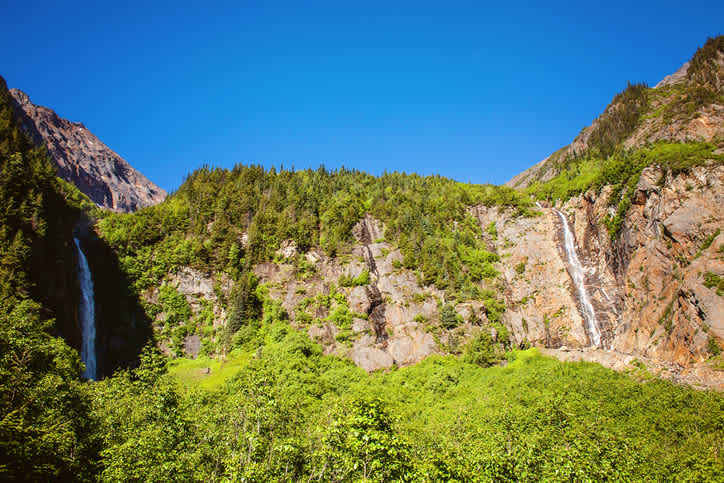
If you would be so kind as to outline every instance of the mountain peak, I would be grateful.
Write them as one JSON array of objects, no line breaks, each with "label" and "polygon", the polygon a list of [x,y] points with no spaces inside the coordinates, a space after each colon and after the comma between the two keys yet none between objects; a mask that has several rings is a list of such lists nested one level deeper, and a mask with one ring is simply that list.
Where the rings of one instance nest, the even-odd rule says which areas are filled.
[{"label": "mountain peak", "polygon": [[26,105],[31,103],[29,96],[25,92],[21,90],[16,88],[9,89],[9,90],[16,103],[22,106]]},{"label": "mountain peak", "polygon": [[72,122],[57,115],[52,109],[34,104],[26,93],[18,89],[10,89],[15,111],[22,128],[37,145],[46,144],[51,160],[58,170],[58,176],[74,184],[98,206],[118,212],[129,212],[158,203],[165,198],[166,192],[157,186],[136,170],[125,160],[107,146],[80,122]]}]

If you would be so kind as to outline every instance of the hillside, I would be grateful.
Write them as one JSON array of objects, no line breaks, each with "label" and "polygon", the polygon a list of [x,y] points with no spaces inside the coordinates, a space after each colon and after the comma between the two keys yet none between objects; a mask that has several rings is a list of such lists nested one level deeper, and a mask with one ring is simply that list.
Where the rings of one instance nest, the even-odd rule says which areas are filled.
[{"label": "hillside", "polygon": [[629,85],[625,90],[617,95],[598,118],[589,126],[583,129],[571,144],[560,149],[542,161],[508,181],[505,185],[517,188],[525,188],[537,182],[545,182],[567,170],[578,160],[590,156],[605,158],[620,150],[636,150],[657,142],[720,142],[724,136],[724,35],[709,40],[677,72],[665,78],[653,88],[640,84]]},{"label": "hillside", "polygon": [[[530,228],[515,222],[510,227],[511,235],[540,244],[541,233],[550,252],[560,245],[560,220],[554,208],[568,215],[586,269],[585,278],[601,326],[603,347],[618,354],[616,365],[630,360],[630,356],[667,363],[666,371],[688,373],[696,380],[722,381],[720,374],[709,370],[716,362],[724,336],[724,304],[718,284],[723,272],[721,231],[724,221],[721,208],[724,202],[724,37],[709,40],[681,70],[652,88],[634,84],[617,96],[602,115],[569,145],[509,182],[539,200],[552,227],[538,223]],[[533,304],[522,304],[508,312],[510,325],[519,327],[523,320],[553,340],[549,347],[581,348],[588,345],[583,334],[576,335],[575,328],[582,325],[578,314],[551,318],[556,304],[568,311],[572,305],[548,284],[535,289],[520,281],[512,281],[512,300],[533,300]],[[525,242],[511,249],[512,260],[541,258],[525,248]],[[577,354],[559,354],[562,358],[581,357],[591,360],[610,357],[585,351]],[[488,211],[479,214],[484,221],[506,219],[506,214]],[[537,279],[557,280],[551,269],[540,268]]]},{"label": "hillside", "polygon": [[76,319],[78,291],[75,269],[77,263],[73,242],[74,227],[84,214],[93,210],[91,202],[73,186],[57,178],[45,150],[37,147],[20,130],[4,80],[0,78],[0,242],[0,477],[4,480],[65,480],[90,478],[94,471],[97,454],[90,411],[91,400],[81,379],[83,365],[77,351],[81,341]]},{"label": "hillside", "polygon": [[[167,355],[221,357],[246,343],[245,335],[270,307],[322,345],[325,353],[348,357],[367,371],[415,364],[431,354],[461,354],[470,341],[484,336],[495,358],[511,348],[537,346],[560,358],[593,360],[620,369],[642,362],[666,378],[703,386],[724,387],[719,355],[724,339],[724,301],[717,286],[724,272],[721,255],[724,196],[724,157],[721,150],[722,38],[709,40],[683,71],[653,89],[634,84],[618,95],[597,122],[540,167],[525,190],[460,184],[443,178],[396,174],[373,177],[357,171],[279,171],[240,166],[232,170],[202,169],[191,176],[167,202],[132,215],[113,215],[99,222],[98,233],[118,254],[119,260],[152,319],[160,346]],[[581,268],[572,267],[569,251],[575,251]],[[564,226],[570,226],[571,248],[567,248]]]},{"label": "hillside", "polygon": [[[724,481],[724,362],[720,351],[724,341],[724,158],[720,124],[722,37],[708,41],[684,69],[653,89],[630,85],[574,143],[519,179],[518,187],[464,184],[438,176],[392,173],[376,176],[349,169],[280,170],[241,165],[228,169],[204,167],[190,174],[178,190],[160,202],[129,213],[100,210],[71,184],[57,177],[49,154],[26,135],[28,119],[16,109],[17,96],[0,83],[0,281],[0,474],[4,480],[201,481],[687,481]],[[91,303],[98,381],[85,380],[79,358]]]},{"label": "hillside", "polygon": [[72,122],[60,117],[51,109],[32,103],[25,93],[17,89],[11,89],[12,99],[16,114],[23,130],[38,146],[45,145],[60,177],[76,186],[100,207],[119,212],[130,212],[162,201],[166,195],[165,191],[154,184],[108,147],[93,134],[81,123]]}]

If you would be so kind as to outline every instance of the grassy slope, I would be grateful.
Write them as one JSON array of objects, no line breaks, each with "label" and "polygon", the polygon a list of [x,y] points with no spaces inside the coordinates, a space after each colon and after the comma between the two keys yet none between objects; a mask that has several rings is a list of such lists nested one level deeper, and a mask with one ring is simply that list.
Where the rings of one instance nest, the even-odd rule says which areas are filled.
[{"label": "grassy slope", "polygon": [[[724,418],[724,398],[716,393],[696,391],[658,380],[643,384],[634,378],[590,363],[563,363],[541,355],[534,349],[510,353],[507,367],[480,368],[452,356],[434,356],[413,367],[368,375],[352,365],[312,350],[306,357],[295,350],[288,337],[264,347],[263,370],[274,375],[277,399],[294,401],[304,421],[302,434],[313,440],[317,428],[326,426],[325,419],[347,400],[373,396],[382,400],[395,421],[395,431],[407,446],[415,480],[489,481],[502,479],[565,480],[665,480],[675,474],[682,478],[724,479]],[[199,366],[210,366],[212,361],[175,361],[170,371],[183,383],[188,394],[198,396],[197,386],[211,391],[205,401],[216,401],[255,371],[251,353],[236,352],[219,370],[212,366],[212,375],[199,377],[192,372]]]}]

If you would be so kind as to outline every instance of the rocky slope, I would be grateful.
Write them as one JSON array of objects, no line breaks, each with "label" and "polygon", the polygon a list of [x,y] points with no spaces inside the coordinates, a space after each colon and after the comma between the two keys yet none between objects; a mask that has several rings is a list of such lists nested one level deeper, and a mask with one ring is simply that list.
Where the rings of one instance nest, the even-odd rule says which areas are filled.
[{"label": "rocky slope", "polygon": [[45,144],[60,177],[74,184],[94,202],[101,207],[120,212],[130,212],[162,201],[167,196],[165,192],[132,167],[122,158],[104,144],[82,124],[69,121],[60,117],[51,109],[33,104],[25,93],[17,89],[11,89],[15,110],[23,129],[37,145]]},{"label": "rocky slope", "polygon": [[[384,229],[379,221],[368,215],[353,228],[357,242],[350,252],[340,257],[328,257],[320,250],[314,249],[301,254],[292,240],[285,242],[278,252],[276,261],[259,264],[253,268],[259,283],[268,286],[270,297],[279,302],[295,328],[303,330],[323,345],[325,353],[349,357],[358,365],[368,371],[414,364],[431,354],[445,352],[452,338],[465,339],[474,329],[470,323],[465,323],[452,332],[439,328],[440,303],[445,297],[443,292],[430,286],[421,286],[413,272],[398,267],[403,256],[390,243],[380,241]],[[174,274],[170,274],[164,283],[173,287],[188,301],[193,319],[197,318],[206,303],[211,303],[215,328],[221,330],[227,319],[223,300],[230,295],[231,285],[228,279],[215,281],[212,274],[185,268]],[[199,352],[199,335],[185,337],[183,353],[194,358]],[[458,305],[459,314],[467,320],[471,313],[481,309],[482,303]],[[158,303],[158,288],[147,292],[146,300],[150,303]],[[157,329],[163,324],[166,314],[160,313],[156,319]],[[364,281],[349,283],[343,282],[360,278]]]},{"label": "rocky slope", "polygon": [[[648,92],[648,105],[640,113],[635,127],[620,139],[619,147],[629,151],[658,142],[706,141],[717,146],[710,158],[702,160],[696,167],[673,171],[655,161],[642,171],[632,192],[623,194],[612,185],[591,189],[569,199],[540,203],[540,217],[516,218],[504,210],[478,207],[473,210],[482,227],[497,223],[499,238],[489,242],[504,257],[501,267],[506,283],[506,322],[516,339],[553,349],[549,353],[563,359],[592,360],[614,367],[643,361],[670,378],[709,387],[724,388],[719,352],[724,343],[724,294],[720,285],[724,271],[724,168],[719,157],[724,150],[724,106],[721,102],[724,73],[724,54],[720,48],[709,56],[710,88],[707,102],[689,105],[685,115],[677,109],[677,101],[697,95],[696,73],[691,71],[697,57]],[[614,101],[603,115],[577,137],[573,143],[510,181],[509,186],[524,187],[548,181],[557,176],[565,162],[591,149],[592,135],[610,112],[622,108]],[[595,310],[601,332],[601,344],[595,349],[585,328],[581,307],[571,276],[571,266],[563,250],[563,224],[554,209],[562,211],[576,236],[578,255],[585,268],[585,285]],[[632,203],[621,214],[621,230],[612,236],[606,222],[616,216],[616,208],[626,196]]]},{"label": "rocky slope", "polygon": [[[434,353],[462,353],[469,341],[487,332],[496,350],[534,345],[564,360],[588,360],[641,375],[651,371],[677,381],[724,390],[724,365],[718,352],[724,345],[724,167],[724,144],[720,77],[724,56],[718,49],[706,57],[707,72],[716,74],[703,85],[698,81],[697,59],[653,89],[633,85],[568,147],[517,178],[518,187],[546,182],[565,168],[572,178],[561,177],[564,184],[581,175],[589,184],[558,199],[548,190],[531,211],[528,195],[496,187],[496,196],[475,198],[482,204],[470,206],[472,197],[456,206],[455,213],[468,213],[449,222],[452,230],[445,242],[459,250],[464,236],[475,240],[474,246],[492,253],[497,273],[470,279],[473,286],[451,290],[443,284],[426,286],[424,269],[407,262],[380,219],[393,226],[396,217],[375,212],[376,202],[356,213],[344,230],[355,240],[327,253],[313,242],[301,250],[287,232],[267,243],[270,251],[263,263],[251,262],[242,269],[252,270],[266,296],[279,305],[277,315],[320,342],[326,353],[344,356],[368,371],[413,364]],[[255,235],[248,220],[259,215],[260,206],[281,195],[272,190],[276,179],[267,183],[260,205],[234,218],[215,240],[229,237],[233,244],[207,272],[188,266],[175,267],[158,286],[145,290],[145,304],[160,308],[151,316],[162,347],[169,354],[195,356],[200,353],[223,356],[223,342],[234,303],[229,303],[243,278],[221,266],[252,248]],[[225,203],[220,203],[213,217],[204,218],[198,229],[173,240],[175,246],[197,238],[206,253],[215,247],[213,230],[223,226]],[[586,176],[601,174],[589,165],[613,160],[611,175],[595,186]],[[224,179],[232,173],[209,173],[211,198],[216,196]],[[635,164],[632,152],[657,140],[644,164]],[[249,194],[228,206],[245,204],[254,192],[237,179],[232,190]],[[444,275],[449,279],[472,270],[463,263]],[[432,259],[444,266],[439,257],[441,246],[431,246]],[[683,156],[696,156],[695,163],[671,164]],[[201,184],[191,191],[194,200],[203,199]],[[680,141],[708,141],[709,145],[681,145]],[[588,151],[596,151],[584,167],[580,160]],[[425,226],[424,222],[406,225],[405,237],[414,226]],[[287,210],[286,216],[294,220],[301,215]],[[616,158],[623,149],[633,157]],[[495,307],[504,301],[504,313]]]},{"label": "rocky slope", "polygon": [[620,236],[612,240],[602,220],[609,211],[610,186],[598,193],[593,190],[562,203],[558,208],[567,218],[575,235],[579,256],[586,269],[586,286],[595,310],[602,336],[598,359],[590,348],[592,344],[581,315],[581,305],[569,273],[570,265],[563,250],[562,223],[551,207],[544,203],[537,218],[515,218],[504,210],[477,207],[474,211],[483,227],[495,222],[498,227],[498,238],[489,242],[504,258],[500,268],[506,283],[506,322],[516,340],[547,348],[586,349],[587,359],[615,366],[625,359],[639,358],[652,364],[665,365],[672,378],[679,378],[682,372],[695,374],[694,383],[724,388],[724,372],[710,371],[714,344],[724,347],[724,298],[717,286],[707,286],[707,277],[724,275],[724,209],[724,166],[699,167],[657,183],[665,174],[657,167],[646,168],[636,188],[635,202],[626,214]]},{"label": "rocky slope", "polygon": [[[724,137],[724,102],[721,97],[724,84],[724,53],[721,49],[724,43],[723,36],[708,41],[704,48],[698,50],[691,62],[687,62],[676,72],[668,76],[651,89],[647,89],[635,99],[622,95],[617,96],[600,116],[591,125],[584,128],[571,144],[562,148],[540,162],[509,180],[505,185],[517,188],[525,188],[536,182],[546,181],[557,175],[566,161],[590,150],[600,148],[600,140],[613,132],[619,135],[618,144],[625,149],[631,150],[659,141],[682,142],[698,141],[710,142]],[[633,113],[634,123],[626,129],[626,118],[623,113],[632,106],[637,111]],[[707,92],[715,94],[707,97]]]}]

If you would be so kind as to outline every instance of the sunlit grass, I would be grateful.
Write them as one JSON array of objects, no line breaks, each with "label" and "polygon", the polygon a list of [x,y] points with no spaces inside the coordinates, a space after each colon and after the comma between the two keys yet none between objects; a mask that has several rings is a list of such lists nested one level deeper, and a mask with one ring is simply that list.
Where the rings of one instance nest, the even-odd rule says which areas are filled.
[{"label": "sunlit grass", "polygon": [[245,352],[233,351],[224,360],[202,356],[195,359],[179,358],[170,361],[169,366],[169,373],[176,377],[184,387],[188,389],[195,388],[200,388],[212,390],[221,386],[224,382],[238,373],[241,369],[247,365],[252,356],[251,354]]}]

